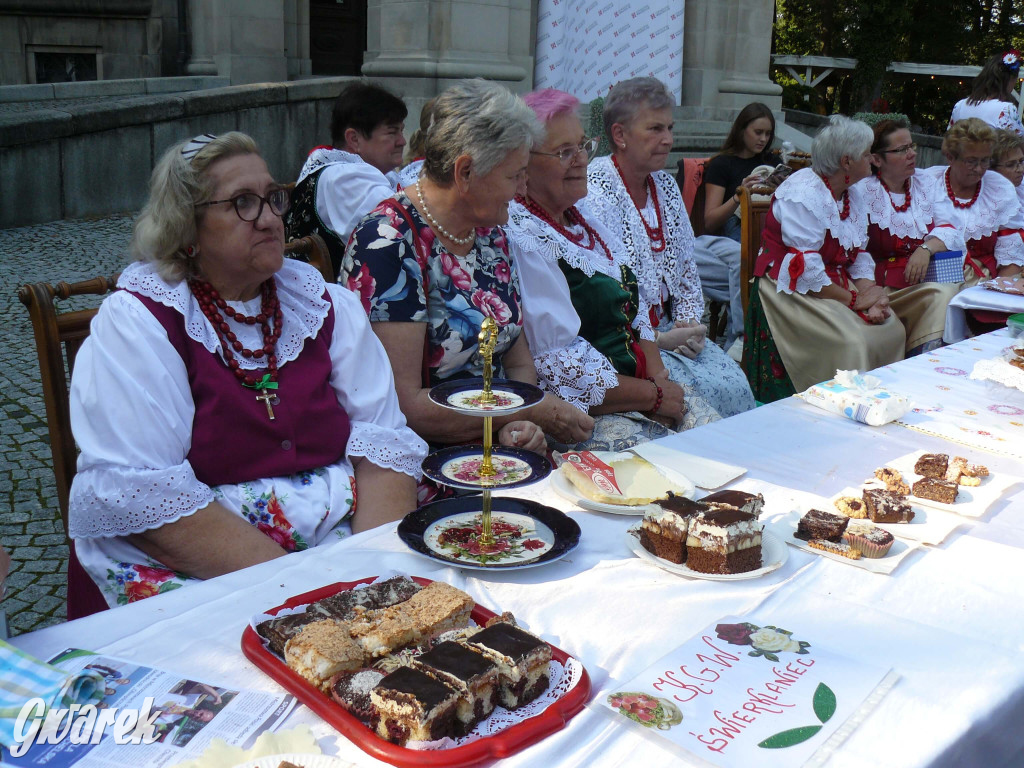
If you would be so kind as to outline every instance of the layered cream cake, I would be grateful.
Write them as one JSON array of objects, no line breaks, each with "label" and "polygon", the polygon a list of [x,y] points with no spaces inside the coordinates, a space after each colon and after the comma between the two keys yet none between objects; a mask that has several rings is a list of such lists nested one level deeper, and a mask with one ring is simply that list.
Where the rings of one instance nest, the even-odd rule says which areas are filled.
[{"label": "layered cream cake", "polygon": [[508,709],[515,709],[535,699],[547,688],[550,681],[548,667],[551,657],[551,648],[546,642],[512,625],[502,622],[491,625],[465,641],[466,647],[484,656],[497,666],[499,673],[499,703]]},{"label": "layered cream cake", "polygon": [[479,722],[491,714],[495,705],[499,681],[499,670],[495,663],[483,655],[475,652],[455,642],[447,641],[434,646],[431,650],[413,659],[412,666],[446,683],[459,693],[453,729],[456,736],[464,736]]},{"label": "layered cream cake", "polygon": [[452,721],[455,716],[458,697],[456,690],[422,671],[408,667],[400,667],[382,679],[370,692],[370,698],[375,711],[371,718],[371,725],[380,737],[394,743],[403,745],[408,741],[434,741],[450,734]]},{"label": "layered cream cake", "polygon": [[753,515],[734,508],[703,510],[690,520],[687,538],[687,566],[691,569],[703,573],[726,574],[746,572],[760,568],[762,564],[761,552],[762,526]]}]

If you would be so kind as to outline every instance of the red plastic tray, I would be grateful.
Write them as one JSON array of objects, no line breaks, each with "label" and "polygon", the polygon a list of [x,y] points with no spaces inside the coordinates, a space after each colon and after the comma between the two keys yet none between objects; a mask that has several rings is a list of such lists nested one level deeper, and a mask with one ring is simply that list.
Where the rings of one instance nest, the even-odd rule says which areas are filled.
[{"label": "red plastic tray", "polygon": [[[591,681],[585,669],[576,685],[543,712],[498,733],[455,748],[435,750],[413,750],[393,744],[379,737],[367,726],[318,690],[265,648],[259,634],[250,626],[244,630],[241,645],[244,655],[263,671],[362,750],[376,758],[396,766],[436,766],[440,768],[459,768],[509,756],[563,728],[568,721],[583,708],[591,694]],[[280,610],[310,603],[372,581],[377,577],[368,577],[356,581],[335,583],[291,598],[281,605],[265,612],[275,616]],[[477,605],[470,616],[481,626],[496,614],[492,611]],[[570,655],[555,646],[551,646],[553,659],[565,664]],[[428,579],[412,577],[422,587],[432,582]]]}]

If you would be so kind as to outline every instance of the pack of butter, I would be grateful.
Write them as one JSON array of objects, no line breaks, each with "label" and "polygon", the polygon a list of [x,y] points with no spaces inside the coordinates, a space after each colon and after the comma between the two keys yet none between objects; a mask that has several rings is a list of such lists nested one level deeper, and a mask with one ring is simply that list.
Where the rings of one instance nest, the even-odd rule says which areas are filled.
[{"label": "pack of butter", "polygon": [[881,378],[853,371],[837,370],[835,378],[812,386],[799,395],[807,402],[820,408],[872,426],[880,426],[901,418],[913,407],[911,401],[906,397],[883,388]]},{"label": "pack of butter", "polygon": [[594,501],[610,504],[628,506],[646,505],[668,497],[669,493],[683,495],[686,491],[660,472],[653,464],[634,454],[626,454],[609,462],[605,462],[590,451],[570,451],[561,454],[559,471],[582,495]]}]

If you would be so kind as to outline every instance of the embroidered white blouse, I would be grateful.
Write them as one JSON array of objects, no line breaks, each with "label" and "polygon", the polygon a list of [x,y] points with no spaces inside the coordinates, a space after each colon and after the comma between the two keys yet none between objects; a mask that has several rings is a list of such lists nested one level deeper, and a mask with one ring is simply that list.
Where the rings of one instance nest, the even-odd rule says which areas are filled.
[{"label": "embroidered white blouse", "polygon": [[997,172],[988,169],[983,176],[978,198],[971,207],[961,208],[953,206],[947,191],[945,174],[948,166],[934,166],[917,171],[914,177],[920,177],[925,193],[932,202],[955,227],[967,243],[1002,230],[1006,232],[997,237],[994,249],[994,255],[998,266],[1011,264],[1024,265],[1024,240],[1021,235],[1024,230],[1024,211],[1011,182]]},{"label": "embroidered white blouse", "polygon": [[[332,532],[346,533],[353,504],[351,456],[363,456],[379,466],[417,477],[428,446],[409,428],[399,407],[389,360],[371,328],[357,296],[339,285],[326,285],[318,271],[304,263],[288,259],[276,276],[283,331],[276,348],[280,366],[297,358],[307,338],[316,337],[332,305],[336,316],[329,348],[333,366],[330,383],[350,419],[351,431],[344,459],[325,468],[287,477],[257,478],[241,484],[211,487],[198,480],[187,459],[190,448],[194,406],[185,364],[169,340],[163,326],[135,296],[122,290],[105,299],[76,360],[70,395],[71,418],[75,438],[81,450],[69,502],[69,531],[83,565],[101,586],[118,563],[148,563],[146,556],[121,537],[164,525],[190,515],[216,500],[240,516],[265,507],[268,497],[279,503],[289,524],[308,547],[319,544]],[[220,340],[185,283],[169,284],[159,277],[152,265],[136,262],[122,272],[118,285],[178,310],[185,318],[186,334],[214,354],[222,354]],[[250,349],[263,344],[259,325],[236,327],[237,338]],[[258,297],[250,302],[229,302],[237,311],[256,315],[261,301]],[[241,368],[254,369],[259,362],[240,358]],[[331,304],[322,298],[326,288]]]},{"label": "embroidered white blouse", "polygon": [[[509,207],[509,223],[506,227],[511,255],[519,271],[524,313],[524,326],[541,387],[584,411],[603,402],[608,389],[618,385],[617,372],[605,356],[579,335],[580,319],[572,303],[568,284],[558,265],[559,259],[589,275],[599,272],[620,280],[620,266],[627,261],[623,247],[615,248],[613,235],[591,215],[585,218],[612,251],[613,261],[609,262],[599,244],[591,251],[568,240],[547,223],[534,216],[518,202],[512,201]],[[643,299],[633,326],[643,338],[653,339],[648,317],[648,309]],[[570,231],[579,232],[581,227],[570,227]]]},{"label": "embroidered white blouse", "polygon": [[1024,127],[1019,116],[1018,109],[1015,104],[997,99],[989,99],[973,105],[969,104],[967,99],[962,99],[954,105],[947,128],[951,127],[960,120],[968,118],[979,118],[994,128],[1008,130],[1024,137]]},{"label": "embroidered white blouse", "polygon": [[588,194],[584,202],[586,207],[623,242],[630,256],[630,263],[637,275],[641,295],[650,306],[660,307],[668,297],[672,298],[673,320],[699,321],[704,312],[704,300],[699,276],[693,254],[695,238],[677,183],[668,172],[658,171],[651,175],[661,209],[666,246],[662,252],[653,252],[645,224],[653,228],[657,225],[657,214],[650,192],[642,212],[637,210],[610,156],[594,159],[588,169]]},{"label": "embroidered white blouse", "polygon": [[924,191],[919,175],[911,176],[909,189],[911,200],[910,206],[902,211],[897,211],[906,201],[906,195],[903,190],[886,190],[877,176],[870,176],[857,185],[862,196],[870,224],[874,224],[895,236],[910,239],[926,239],[933,236],[943,243],[945,250],[962,251],[965,247],[963,237],[949,220],[951,206],[936,206]]},{"label": "embroidered white blouse", "polygon": [[346,241],[360,220],[369,213],[383,200],[392,196],[399,187],[399,177],[395,171],[384,174],[354,153],[327,147],[321,147],[312,151],[304,164],[297,181],[301,183],[305,178],[324,167],[317,184],[316,209],[326,225]]},{"label": "embroidered white blouse", "polygon": [[[828,234],[832,235],[844,249],[855,251],[855,258],[846,270],[852,279],[874,279],[874,262],[866,248],[868,237],[868,220],[860,185],[856,184],[849,189],[850,211],[846,219],[841,218],[840,201],[835,200],[819,175],[810,168],[803,168],[790,175],[776,190],[772,205],[772,213],[780,225],[781,239],[787,247],[803,253],[804,269],[791,290],[788,280],[777,280],[777,291],[787,293],[806,293],[820,290],[833,282],[827,274],[820,252]],[[787,253],[782,262],[779,275],[788,274],[789,265],[797,253]]]}]

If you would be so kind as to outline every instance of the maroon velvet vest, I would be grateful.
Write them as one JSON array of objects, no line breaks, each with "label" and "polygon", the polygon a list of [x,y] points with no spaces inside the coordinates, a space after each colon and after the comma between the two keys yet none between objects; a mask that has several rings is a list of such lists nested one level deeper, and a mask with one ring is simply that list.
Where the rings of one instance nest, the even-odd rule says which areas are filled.
[{"label": "maroon velvet vest", "polygon": [[242,386],[221,358],[187,335],[183,316],[176,310],[144,296],[132,292],[160,322],[186,366],[195,407],[190,450],[187,457],[200,481],[212,486],[294,474],[332,464],[344,456],[350,432],[349,419],[329,382],[332,366],[329,350],[335,319],[333,304],[316,338],[307,338],[298,357],[278,368],[278,402],[273,408],[275,419],[270,421],[265,403],[256,400],[257,391]]},{"label": "maroon velvet vest", "polygon": [[[767,275],[776,281],[783,279],[791,290],[795,290],[796,281],[804,271],[804,253],[783,243],[781,232],[781,226],[770,208],[762,234],[762,244],[756,260],[754,273],[757,277]],[[848,252],[830,232],[826,232],[822,247],[818,250],[823,262],[826,273],[833,282],[841,287],[846,288],[850,283],[846,268],[853,260]],[[788,267],[789,274],[780,277],[781,264],[788,253],[795,254]]]}]

